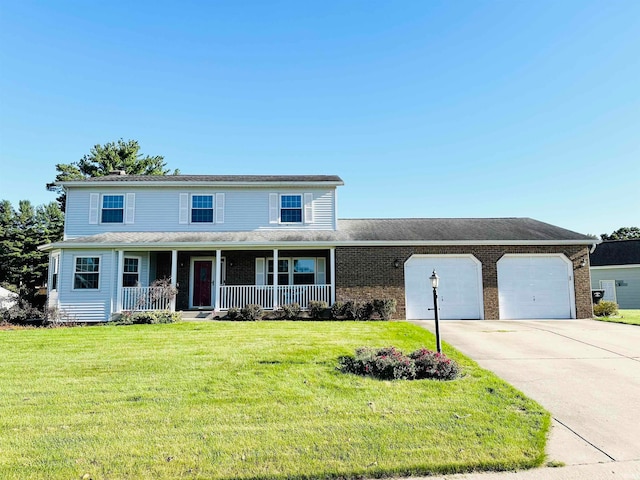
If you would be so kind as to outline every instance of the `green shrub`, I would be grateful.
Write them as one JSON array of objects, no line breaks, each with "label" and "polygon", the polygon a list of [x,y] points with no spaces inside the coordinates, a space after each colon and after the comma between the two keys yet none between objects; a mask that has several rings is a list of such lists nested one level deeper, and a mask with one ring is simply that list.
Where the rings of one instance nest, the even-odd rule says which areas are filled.
[{"label": "green shrub", "polygon": [[600,317],[607,316],[605,317],[613,316],[618,314],[618,304],[614,302],[603,300],[593,306],[593,310],[595,315]]},{"label": "green shrub", "polygon": [[340,319],[343,315],[344,309],[344,302],[340,301],[336,301],[331,307],[330,310],[331,318],[335,320],[336,320]]},{"label": "green shrub", "polygon": [[357,305],[353,300],[345,301],[341,310],[341,316],[348,320],[355,320],[357,317]]},{"label": "green shrub", "polygon": [[308,311],[311,318],[316,319],[321,319],[324,315],[325,312],[328,307],[327,303],[323,301],[310,301],[308,307]]},{"label": "green shrub", "polygon": [[241,315],[242,319],[250,321],[257,321],[262,319],[264,312],[261,306],[257,304],[249,304],[240,310]]},{"label": "green shrub", "polygon": [[174,323],[181,320],[181,315],[179,312],[161,311],[139,311],[137,312],[126,312],[121,315],[119,319],[113,322],[118,325],[147,324],[165,324]]},{"label": "green shrub", "polygon": [[344,356],[339,358],[338,370],[344,373],[349,373],[364,376],[368,376],[383,380],[404,380],[425,379],[452,380],[459,376],[460,370],[456,362],[441,354],[423,348],[406,355],[396,348],[394,346],[375,349],[364,346],[355,350],[355,356]]},{"label": "green shrub", "polygon": [[396,311],[397,303],[395,299],[375,299],[373,302],[373,309],[379,316],[383,320],[389,320]]},{"label": "green shrub", "polygon": [[356,310],[356,314],[355,318],[359,320],[369,320],[373,317],[374,308],[372,302],[364,302],[357,304]]},{"label": "green shrub", "polygon": [[299,304],[294,302],[295,303],[285,304],[280,307],[280,317],[287,320],[291,320],[296,319],[300,316],[301,308]]},{"label": "green shrub", "polygon": [[43,321],[45,314],[43,311],[32,305],[26,300],[20,297],[15,304],[8,308],[4,308],[0,310],[0,321],[12,324],[20,324],[35,320]]}]

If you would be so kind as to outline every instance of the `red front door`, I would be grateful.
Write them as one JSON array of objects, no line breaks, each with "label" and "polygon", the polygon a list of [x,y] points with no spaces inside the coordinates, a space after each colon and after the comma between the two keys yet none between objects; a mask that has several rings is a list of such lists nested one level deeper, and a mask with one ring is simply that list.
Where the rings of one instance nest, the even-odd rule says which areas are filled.
[{"label": "red front door", "polygon": [[209,260],[195,260],[193,264],[193,301],[192,303],[194,307],[211,306],[212,302],[211,291],[212,293],[212,262]]}]

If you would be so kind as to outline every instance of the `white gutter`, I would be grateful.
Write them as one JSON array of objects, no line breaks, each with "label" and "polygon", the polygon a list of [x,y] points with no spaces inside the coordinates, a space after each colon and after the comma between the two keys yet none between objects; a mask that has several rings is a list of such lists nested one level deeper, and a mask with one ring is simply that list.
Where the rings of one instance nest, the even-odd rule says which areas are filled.
[{"label": "white gutter", "polygon": [[76,248],[80,249],[95,248],[108,248],[125,247],[129,249],[154,249],[154,250],[171,248],[188,249],[216,248],[221,247],[225,249],[262,248],[271,249],[275,246],[286,247],[291,247],[311,249],[319,247],[352,247],[363,246],[367,247],[412,246],[508,246],[512,245],[531,246],[585,245],[592,243],[582,240],[565,240],[561,241],[539,240],[526,241],[522,240],[510,240],[494,241],[490,240],[474,241],[425,241],[421,240],[403,241],[358,241],[354,240],[324,241],[273,241],[251,242],[244,241],[220,242],[204,241],[198,242],[108,242],[103,243],[87,242],[58,242],[39,246],[38,250],[46,251],[55,248]]}]

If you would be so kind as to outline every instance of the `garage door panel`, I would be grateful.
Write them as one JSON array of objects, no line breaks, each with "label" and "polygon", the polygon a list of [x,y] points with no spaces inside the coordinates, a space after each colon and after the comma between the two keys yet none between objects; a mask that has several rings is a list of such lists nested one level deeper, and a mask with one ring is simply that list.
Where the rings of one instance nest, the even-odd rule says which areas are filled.
[{"label": "garage door panel", "polygon": [[559,255],[543,255],[539,256],[531,255],[508,255],[498,261],[498,284],[500,311],[500,319],[563,318],[572,318],[572,276],[571,264],[563,257]]},{"label": "garage door panel", "polygon": [[429,278],[435,268],[440,278],[439,295],[440,319],[477,319],[482,318],[482,305],[480,279],[480,263],[468,256],[460,257],[430,257],[414,256],[405,263],[405,283],[407,314],[408,319],[430,319],[434,318],[432,289]]}]

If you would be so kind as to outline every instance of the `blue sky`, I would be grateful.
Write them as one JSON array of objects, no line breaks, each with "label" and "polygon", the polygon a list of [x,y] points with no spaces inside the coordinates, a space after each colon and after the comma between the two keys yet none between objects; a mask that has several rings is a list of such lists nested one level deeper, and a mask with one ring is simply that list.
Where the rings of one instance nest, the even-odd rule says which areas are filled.
[{"label": "blue sky", "polygon": [[584,233],[601,234],[625,226],[640,226],[640,2],[636,0],[434,1],[149,1],[121,2],[0,0],[0,197],[16,204],[22,198],[39,205],[56,199],[43,185],[55,178],[55,164],[77,161],[93,146],[122,138],[139,140],[144,154],[163,155],[169,168],[192,174],[338,174],[346,181],[339,193],[340,217],[531,217]]}]

